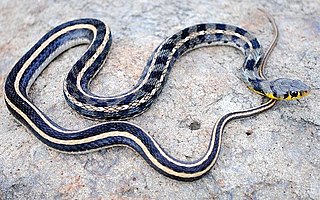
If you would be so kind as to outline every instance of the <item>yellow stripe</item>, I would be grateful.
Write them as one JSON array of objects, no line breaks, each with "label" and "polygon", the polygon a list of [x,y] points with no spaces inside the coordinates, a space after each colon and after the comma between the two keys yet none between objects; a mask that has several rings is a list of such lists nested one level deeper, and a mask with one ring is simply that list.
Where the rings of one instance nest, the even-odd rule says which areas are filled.
[{"label": "yellow stripe", "polygon": [[[128,132],[124,131],[115,131],[102,133],[98,135],[76,140],[64,140],[55,138],[48,135],[40,129],[37,125],[32,122],[30,118],[11,102],[5,94],[5,100],[11,108],[17,112],[41,137],[53,143],[63,145],[74,145],[92,142],[102,139],[106,139],[117,136],[125,137],[131,139],[139,145],[149,160],[159,169],[171,175],[183,178],[193,178],[198,177],[210,170],[216,161],[221,147],[222,133],[221,131],[226,124],[228,120],[234,117],[240,117],[249,114],[253,114],[271,107],[275,103],[269,105],[270,101],[259,107],[250,111],[240,111],[240,113],[230,115],[230,116],[222,121],[221,129],[217,130],[216,124],[213,130],[212,142],[203,158],[195,163],[181,163],[172,159],[163,151],[159,145],[149,134],[145,133],[152,141],[155,146],[160,152],[163,157],[169,161],[179,166],[188,167],[193,167],[202,165],[208,158],[213,150],[215,137],[218,133],[219,137],[218,148],[215,157],[207,168],[201,171],[191,174],[181,172],[177,172],[161,164],[157,159],[152,156],[150,152],[140,139]],[[66,133],[68,134],[86,130],[85,129],[77,131],[73,130],[62,130],[54,125],[23,95],[19,89],[19,84],[23,74],[32,62],[48,44],[61,35],[71,30],[85,28],[93,31],[95,39],[96,35],[96,29],[94,26],[87,24],[79,24],[73,26],[67,27],[52,35],[49,39],[42,43],[40,47],[36,50],[24,64],[18,74],[14,83],[14,88],[18,95],[37,113],[39,117],[43,119],[45,123],[55,131]],[[222,33],[226,35],[235,35],[248,43],[251,51],[253,49],[250,41],[245,37],[232,31],[214,30],[192,34],[188,37],[178,43],[180,46],[192,37],[207,33]],[[86,64],[85,69],[84,67],[78,76],[79,81],[89,66],[94,62],[95,58],[93,56]],[[99,55],[102,51],[108,39],[108,34],[106,34],[104,42],[97,50],[95,55]],[[161,48],[156,53],[151,66],[154,66],[155,59]],[[83,92],[78,81],[77,85],[84,95],[89,95]],[[149,76],[151,69],[146,77]],[[95,126],[87,128],[89,129],[95,127]],[[146,82],[147,78],[142,81]],[[135,90],[139,90],[138,86]],[[220,122],[221,118],[216,122]],[[162,79],[165,73],[162,74]]]},{"label": "yellow stripe", "polygon": [[[178,49],[187,41],[200,35],[220,33],[226,35],[234,35],[246,42],[249,46],[250,51],[254,51],[252,44],[248,38],[237,33],[233,31],[227,30],[221,30],[211,29],[213,30],[202,31],[193,33],[184,39],[178,42],[168,57],[168,58],[159,81],[162,82],[166,74],[167,69],[169,64],[172,57],[176,51]],[[93,57],[88,60],[85,66],[77,76],[77,86],[80,92],[85,96],[96,99],[103,100],[113,99],[115,97],[107,97],[95,96],[84,92],[81,86],[80,81],[83,75],[94,61],[95,60],[94,56],[100,54],[103,49],[102,44]],[[73,98],[66,88],[64,91],[67,97],[75,104],[81,105],[81,107],[86,107],[87,110],[94,111],[102,111],[107,112],[113,108],[109,106],[93,106],[93,105],[80,102],[77,102],[77,99]],[[156,59],[160,51],[161,47],[159,47],[156,53],[155,53],[149,69],[145,78],[139,85],[139,86],[130,91],[130,93],[125,93],[116,97],[119,98],[126,96],[135,92],[139,90],[147,81],[150,75],[154,68]],[[132,104],[136,104],[138,105],[142,104],[150,99],[156,92],[159,88],[155,87],[150,93],[150,94],[138,101],[132,102]],[[123,108],[116,107],[115,110],[126,110],[128,107],[121,107]],[[109,39],[106,35],[103,42],[107,42]],[[163,42],[165,44],[169,38]]]},{"label": "yellow stripe", "polygon": [[[149,135],[148,135],[151,139],[155,145],[156,147],[165,158],[174,164],[186,167],[193,167],[199,165],[199,163],[202,163],[207,160],[214,146],[214,142],[212,142],[207,154],[200,160],[198,162],[190,164],[181,163],[176,161],[171,158],[164,152],[162,150],[156,141]],[[202,33],[196,33],[184,39],[186,40],[181,42],[180,46],[186,41],[190,39],[191,37],[195,37],[202,34],[208,33],[212,34],[217,33],[222,33],[228,35],[235,35],[245,41],[249,44],[250,49],[252,49],[252,46],[249,40],[245,37],[241,35],[231,31],[213,30]],[[50,123],[41,113],[36,107],[25,98],[20,94],[18,95],[25,100],[37,113],[50,127],[57,131],[68,133],[74,133],[78,131],[75,131],[69,130],[63,131],[59,129]],[[51,41],[58,37],[61,34],[73,29],[72,27],[68,27],[68,28],[62,30],[58,32],[51,37],[47,40],[46,45],[45,45],[41,45],[39,49],[32,55],[32,57],[36,57],[41,51],[40,49],[45,48],[45,46],[50,43],[49,41]],[[73,141],[73,144],[81,144],[84,142],[80,141],[76,141],[78,142]],[[73,28],[85,28],[85,26],[81,25],[77,26]],[[96,31],[95,27],[90,25],[94,32],[95,31]],[[50,141],[59,144],[59,142],[48,139]],[[212,141],[216,140],[215,139],[215,133],[212,138]],[[22,78],[18,76],[17,80]],[[25,66],[21,69],[25,70]],[[28,65],[29,64],[33,61],[29,61]]]},{"label": "yellow stripe", "polygon": [[[79,29],[87,29],[91,30],[94,34],[94,39],[96,36],[96,29],[93,25],[85,24],[78,24],[76,25],[67,27],[54,34],[44,42],[41,45],[30,57],[24,64],[18,73],[16,79],[14,83],[14,88],[18,95],[31,107],[35,110],[39,116],[41,116],[44,121],[53,129],[58,131],[61,129],[59,129],[50,123],[47,119],[43,117],[41,112],[24,96],[22,94],[19,88],[19,84],[23,74],[32,62],[41,52],[48,44],[57,38],[61,35],[69,31]],[[73,133],[76,131],[73,131],[67,130],[66,133]]]},{"label": "yellow stripe", "polygon": [[[158,168],[171,175],[184,178],[191,178],[198,177],[202,175],[208,171],[214,164],[217,158],[217,156],[215,156],[215,158],[208,168],[205,169],[205,170],[190,174],[185,173],[181,172],[177,172],[161,164],[158,160],[153,157],[147,147],[142,143],[140,139],[127,132],[119,131],[115,131],[103,133],[98,135],[82,139],[76,140],[63,140],[52,137],[48,135],[37,127],[37,125],[33,123],[25,113],[24,113],[13,104],[5,95],[5,100],[11,108],[15,110],[40,136],[49,141],[56,144],[65,145],[72,145],[91,142],[102,139],[106,139],[110,137],[120,136],[128,138],[132,140],[139,145],[145,154],[152,163]],[[219,143],[221,143],[221,137],[220,138]],[[219,153],[220,148],[220,144],[218,150]]]},{"label": "yellow stripe", "polygon": [[[97,96],[93,96],[89,94],[84,92],[82,87],[81,86],[80,81],[84,74],[94,62],[98,57],[101,53],[105,47],[105,46],[109,40],[110,29],[106,25],[106,33],[104,37],[103,41],[100,46],[96,49],[96,51],[93,56],[89,59],[87,61],[85,64],[86,65],[82,68],[77,77],[76,83],[77,87],[81,93],[85,96],[93,98],[98,98]],[[101,64],[101,68],[102,66],[104,64]],[[96,73],[99,71],[97,70],[95,73]],[[94,77],[95,76],[91,77],[94,78]]]}]

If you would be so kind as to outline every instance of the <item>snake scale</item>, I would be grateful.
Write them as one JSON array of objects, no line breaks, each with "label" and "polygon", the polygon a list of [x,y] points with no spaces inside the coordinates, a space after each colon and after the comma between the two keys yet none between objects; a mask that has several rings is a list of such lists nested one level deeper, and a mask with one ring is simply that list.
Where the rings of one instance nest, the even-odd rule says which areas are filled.
[{"label": "snake scale", "polygon": [[[221,142],[223,130],[226,124],[233,119],[247,117],[264,111],[272,107],[278,99],[296,99],[307,95],[310,88],[301,81],[283,78],[271,81],[266,80],[262,72],[267,55],[263,53],[261,45],[257,38],[244,29],[236,26],[219,23],[204,23],[188,27],[172,35],[166,39],[154,50],[145,67],[137,84],[130,90],[122,94],[108,97],[99,96],[91,92],[89,88],[90,83],[105,62],[112,40],[110,29],[102,22],[96,19],[81,19],[67,22],[54,28],[46,34],[17,62],[8,75],[5,84],[5,101],[8,108],[15,117],[30,130],[38,139],[51,148],[68,153],[81,153],[119,145],[129,146],[137,152],[154,168],[161,173],[171,178],[187,181],[198,179],[208,172],[217,160],[221,147]],[[242,51],[244,55],[244,61],[241,76],[248,88],[271,99],[259,106],[245,110],[228,113],[217,120],[212,132],[207,151],[200,159],[192,162],[184,162],[170,156],[152,136],[136,125],[125,121],[115,121],[133,117],[140,114],[149,108],[160,93],[176,60],[187,52],[200,46],[227,45],[232,46]],[[73,65],[64,82],[64,95],[69,105],[80,114],[86,117],[96,119],[106,119],[112,120],[80,130],[68,130],[58,125],[54,122],[36,106],[32,102],[28,96],[28,90],[36,79],[52,60],[65,51],[80,44],[89,44],[88,48],[78,61]]]}]

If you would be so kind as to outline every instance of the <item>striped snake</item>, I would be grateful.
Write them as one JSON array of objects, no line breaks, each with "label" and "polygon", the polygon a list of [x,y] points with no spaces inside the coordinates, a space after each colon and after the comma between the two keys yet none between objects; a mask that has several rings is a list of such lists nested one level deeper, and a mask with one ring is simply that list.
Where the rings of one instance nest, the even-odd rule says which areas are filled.
[{"label": "striped snake", "polygon": [[[67,22],[54,28],[41,38],[15,65],[7,76],[4,93],[6,105],[13,115],[23,124],[40,140],[48,146],[56,150],[69,153],[82,153],[118,145],[129,146],[137,152],[154,168],[161,173],[171,178],[185,181],[198,179],[208,172],[217,160],[220,149],[223,130],[226,124],[233,119],[251,116],[271,108],[277,100],[286,99],[296,99],[308,95],[309,87],[300,81],[282,78],[272,81],[267,81],[263,74],[263,69],[267,59],[275,45],[279,34],[274,39],[266,54],[264,55],[260,42],[246,30],[235,26],[218,23],[210,23],[194,25],[184,29],[164,40],[154,51],[148,60],[146,65],[138,82],[131,90],[119,95],[108,97],[99,96],[90,92],[89,85],[104,63],[111,44],[111,33],[109,28],[101,21],[94,19],[81,19]],[[270,98],[268,101],[256,107],[245,110],[228,113],[220,118],[214,126],[207,151],[200,159],[193,162],[183,162],[172,157],[165,152],[158,142],[149,134],[137,126],[126,121],[111,121],[92,126],[81,130],[69,130],[59,126],[34,105],[28,97],[28,91],[35,80],[43,70],[51,61],[63,52],[80,44],[90,44],[83,56],[75,63],[64,82],[64,95],[69,105],[79,113],[87,118],[117,120],[133,117],[147,110],[160,93],[167,79],[169,73],[176,60],[185,53],[201,46],[222,45],[230,45],[242,51],[245,57],[241,75],[242,79],[249,89]],[[277,33],[277,29],[273,19],[269,17]]]}]

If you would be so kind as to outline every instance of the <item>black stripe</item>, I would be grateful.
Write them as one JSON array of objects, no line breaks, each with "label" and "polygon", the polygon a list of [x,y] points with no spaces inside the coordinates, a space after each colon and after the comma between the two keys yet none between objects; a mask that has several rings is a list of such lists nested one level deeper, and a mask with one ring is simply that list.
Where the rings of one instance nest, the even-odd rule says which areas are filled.
[{"label": "black stripe", "polygon": [[200,43],[203,43],[205,39],[205,36],[203,35],[198,35],[197,37]]},{"label": "black stripe", "polygon": [[167,62],[168,56],[161,56],[159,55],[156,60],[155,63],[155,65],[161,64],[165,64]]},{"label": "black stripe", "polygon": [[253,49],[261,48],[260,47],[260,45],[257,39],[256,38],[250,41],[252,43]]},{"label": "black stripe", "polygon": [[198,24],[197,27],[197,32],[204,31],[208,30],[207,29],[205,24]]},{"label": "black stripe", "polygon": [[173,40],[177,39],[178,35],[176,34],[172,36],[171,39]]},{"label": "black stripe", "polygon": [[163,50],[167,50],[171,51],[175,46],[176,45],[172,42],[170,43],[165,43],[162,47]]},{"label": "black stripe", "polygon": [[185,42],[184,45],[188,50],[190,46],[191,45],[190,40],[189,40]]},{"label": "black stripe", "polygon": [[245,67],[247,69],[251,71],[253,71],[254,67],[255,61],[254,59],[249,59],[251,60],[247,60]]},{"label": "black stripe", "polygon": [[245,50],[249,48],[250,47],[247,42],[243,47]]},{"label": "black stripe", "polygon": [[152,71],[150,75],[150,78],[153,79],[158,79],[159,80],[162,74],[162,71]]},{"label": "black stripe", "polygon": [[236,26],[235,32],[243,36],[248,32],[243,29],[238,27],[237,28]]},{"label": "black stripe", "polygon": [[221,41],[223,36],[223,34],[221,33],[215,33],[215,38],[216,36],[217,41]]},{"label": "black stripe", "polygon": [[154,87],[153,85],[145,84],[141,87],[141,91],[142,90],[146,93],[150,93]]},{"label": "black stripe", "polygon": [[185,28],[187,29],[182,30],[181,37],[181,39],[184,39],[189,36],[189,28]]},{"label": "black stripe", "polygon": [[236,42],[236,41],[240,38],[234,35],[233,36],[232,34],[231,39],[235,44]]},{"label": "black stripe", "polygon": [[221,30],[226,30],[226,25],[224,24],[216,24],[216,29]]}]

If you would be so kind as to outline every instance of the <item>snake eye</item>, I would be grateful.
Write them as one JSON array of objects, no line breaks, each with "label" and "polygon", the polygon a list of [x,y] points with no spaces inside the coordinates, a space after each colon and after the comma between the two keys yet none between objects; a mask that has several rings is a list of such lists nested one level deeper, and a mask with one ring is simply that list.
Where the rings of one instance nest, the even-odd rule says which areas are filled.
[{"label": "snake eye", "polygon": [[298,96],[298,92],[296,91],[291,91],[290,94],[292,97],[297,97]]}]

